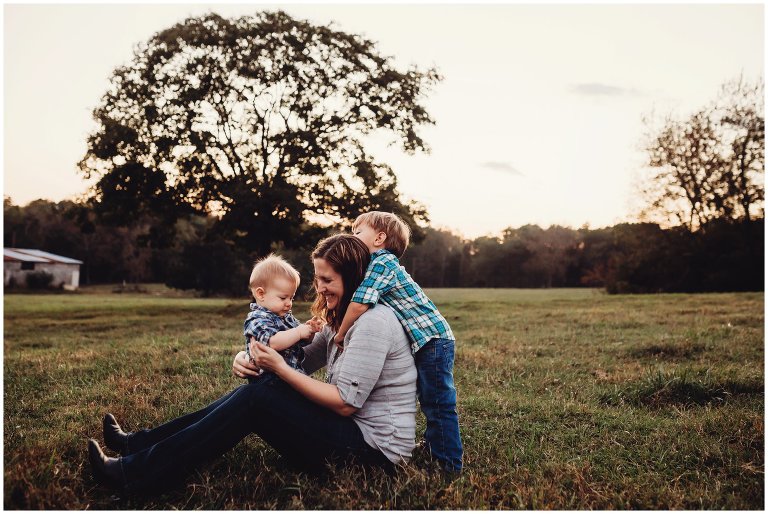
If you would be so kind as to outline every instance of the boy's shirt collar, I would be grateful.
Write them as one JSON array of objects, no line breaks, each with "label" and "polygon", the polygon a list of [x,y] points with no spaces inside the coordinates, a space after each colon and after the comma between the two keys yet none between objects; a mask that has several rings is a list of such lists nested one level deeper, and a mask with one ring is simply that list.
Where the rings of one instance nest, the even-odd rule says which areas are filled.
[{"label": "boy's shirt collar", "polygon": [[371,258],[377,257],[378,256],[383,255],[387,253],[392,253],[392,252],[385,248],[384,249],[378,250],[372,253],[371,254]]},{"label": "boy's shirt collar", "polygon": [[276,316],[280,318],[285,318],[292,315],[292,310],[287,312],[283,317],[262,306],[255,302],[251,302],[250,305],[250,311],[257,310]]}]

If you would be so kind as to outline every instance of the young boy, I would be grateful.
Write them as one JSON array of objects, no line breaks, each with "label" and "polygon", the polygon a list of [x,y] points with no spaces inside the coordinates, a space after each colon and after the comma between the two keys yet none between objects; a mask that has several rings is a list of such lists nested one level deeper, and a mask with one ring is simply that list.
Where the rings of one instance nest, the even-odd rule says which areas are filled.
[{"label": "young boy", "polygon": [[453,374],[455,339],[447,322],[434,305],[399,263],[399,259],[407,248],[410,236],[410,230],[407,224],[394,214],[377,211],[372,211],[359,216],[353,223],[353,234],[363,241],[371,252],[371,260],[362,283],[354,293],[335,340],[336,344],[342,345],[347,331],[370,306],[380,302],[392,308],[409,337],[418,373],[417,385],[419,400],[427,421],[425,437],[430,452],[448,472],[459,472],[462,467],[462,445],[459,430]]},{"label": "young boy", "polygon": [[313,318],[305,324],[300,324],[291,313],[293,299],[300,282],[300,275],[292,266],[279,256],[271,254],[255,264],[250,277],[249,286],[255,302],[250,304],[250,311],[244,323],[245,344],[247,356],[251,359],[249,344],[252,337],[259,343],[269,346],[278,351],[292,368],[304,373],[301,365],[303,358],[303,348],[311,337],[322,328],[322,324]]}]

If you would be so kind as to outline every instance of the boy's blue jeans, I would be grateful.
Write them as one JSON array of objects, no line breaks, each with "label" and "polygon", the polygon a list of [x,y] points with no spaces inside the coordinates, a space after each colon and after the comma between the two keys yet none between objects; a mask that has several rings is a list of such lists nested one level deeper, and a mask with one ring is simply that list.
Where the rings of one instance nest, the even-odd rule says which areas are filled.
[{"label": "boy's blue jeans", "polygon": [[453,370],[455,351],[455,341],[437,338],[431,340],[416,352],[415,359],[418,374],[417,387],[419,401],[427,422],[425,437],[429,449],[433,457],[437,459],[446,471],[460,471],[462,467],[462,459],[463,449],[459,430],[458,415],[456,407],[456,391],[453,378]]}]

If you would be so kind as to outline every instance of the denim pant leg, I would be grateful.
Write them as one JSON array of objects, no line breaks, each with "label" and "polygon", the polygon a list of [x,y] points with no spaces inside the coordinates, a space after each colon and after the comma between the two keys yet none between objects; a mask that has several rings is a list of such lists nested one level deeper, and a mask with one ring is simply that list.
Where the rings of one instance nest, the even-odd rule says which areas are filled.
[{"label": "denim pant leg", "polygon": [[430,452],[442,465],[447,471],[461,471],[463,451],[459,428],[453,372],[455,342],[447,339],[432,339],[415,353],[415,361],[418,373],[417,386],[419,401],[427,422],[425,437]]},{"label": "denim pant leg", "polygon": [[308,471],[318,472],[323,470],[326,462],[351,462],[385,468],[388,472],[394,469],[393,465],[382,452],[366,443],[361,430],[351,416],[346,417],[336,413],[309,400],[275,376],[268,384],[267,393],[261,397],[258,409],[262,412],[254,426],[254,432],[293,464]]},{"label": "denim pant leg", "polygon": [[196,422],[143,450],[120,459],[128,490],[162,489],[175,482],[188,472],[206,461],[224,454],[252,431],[257,433],[270,445],[293,462],[311,470],[321,470],[326,460],[343,460],[351,458],[362,463],[386,467],[390,463],[381,452],[367,445],[358,427],[351,417],[344,417],[311,402],[273,375],[265,375],[261,379],[239,387],[225,397],[206,415]]},{"label": "denim pant leg", "polygon": [[237,389],[235,389],[210,404],[204,408],[192,413],[178,417],[164,424],[152,429],[144,429],[129,433],[127,440],[127,450],[125,455],[141,451],[186,428],[202,419],[237,391]]}]

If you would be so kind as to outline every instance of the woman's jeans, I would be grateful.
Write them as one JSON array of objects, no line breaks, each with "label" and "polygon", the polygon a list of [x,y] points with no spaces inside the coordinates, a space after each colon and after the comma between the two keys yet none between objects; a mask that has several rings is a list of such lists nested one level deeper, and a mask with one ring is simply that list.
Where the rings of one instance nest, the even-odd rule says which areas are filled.
[{"label": "woman's jeans", "polygon": [[432,339],[416,352],[415,359],[418,374],[417,385],[419,401],[427,422],[425,436],[428,447],[433,457],[437,459],[446,471],[460,471],[462,467],[462,457],[463,451],[456,407],[456,392],[453,376],[455,341],[446,339]]},{"label": "woman's jeans", "polygon": [[142,430],[131,434],[128,439],[127,455],[120,459],[128,490],[161,490],[176,482],[188,472],[206,461],[224,454],[250,433],[255,433],[292,463],[305,470],[319,472],[327,461],[347,461],[393,469],[392,463],[379,451],[366,443],[360,430],[351,417],[344,417],[307,399],[273,374],[266,373],[248,384],[240,386],[199,411],[180,417],[151,430]]}]

